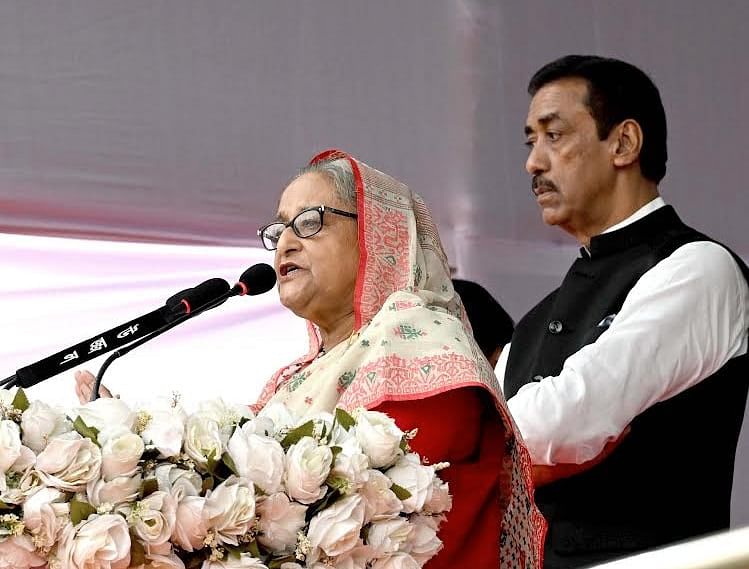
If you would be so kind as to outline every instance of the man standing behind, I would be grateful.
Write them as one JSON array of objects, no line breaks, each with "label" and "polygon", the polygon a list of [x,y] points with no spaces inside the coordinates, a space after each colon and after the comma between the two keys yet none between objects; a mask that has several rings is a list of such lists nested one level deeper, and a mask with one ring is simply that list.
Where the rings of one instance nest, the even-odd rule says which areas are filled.
[{"label": "man standing behind", "polygon": [[560,286],[518,322],[510,349],[503,350],[497,369],[509,406],[533,456],[537,503],[550,523],[546,546],[546,568],[578,567],[728,527],[735,453],[749,385],[748,329],[749,325],[749,271],[735,254],[684,224],[658,194],[658,185],[666,171],[666,119],[658,90],[644,72],[626,62],[592,56],[566,56],[543,67],[531,79],[528,90],[532,98],[525,128],[529,153],[526,166],[545,223],[558,226],[578,239],[582,250]]}]

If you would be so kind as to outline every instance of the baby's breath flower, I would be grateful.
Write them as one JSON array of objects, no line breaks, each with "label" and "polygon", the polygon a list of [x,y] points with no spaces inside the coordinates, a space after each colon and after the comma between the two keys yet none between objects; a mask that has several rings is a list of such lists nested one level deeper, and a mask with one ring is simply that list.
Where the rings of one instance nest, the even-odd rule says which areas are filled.
[{"label": "baby's breath flower", "polygon": [[100,504],[97,508],[97,513],[101,515],[101,514],[105,514],[110,513],[114,510],[114,504],[109,502],[105,502]]},{"label": "baby's breath flower", "polygon": [[218,547],[214,547],[211,551],[209,558],[210,561],[221,561],[225,556],[225,550],[222,548]]},{"label": "baby's breath flower", "polygon": [[136,434],[141,434],[147,429],[149,425],[152,420],[152,415],[144,410],[142,410],[137,413],[135,422],[135,426],[134,430]]},{"label": "baby's breath flower", "polygon": [[297,544],[295,554],[296,559],[301,561],[305,560],[306,556],[311,552],[312,548],[312,543],[304,532],[300,531],[297,534]]}]

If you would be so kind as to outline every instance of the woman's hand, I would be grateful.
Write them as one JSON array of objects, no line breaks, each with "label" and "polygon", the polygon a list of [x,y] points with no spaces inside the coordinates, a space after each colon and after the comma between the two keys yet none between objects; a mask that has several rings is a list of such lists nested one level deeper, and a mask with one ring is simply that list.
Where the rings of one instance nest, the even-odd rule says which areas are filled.
[{"label": "woman's hand", "polygon": [[[89,403],[93,391],[93,387],[95,383],[95,376],[86,370],[79,370],[74,373],[76,383],[75,390],[81,404]],[[100,385],[99,396],[109,398],[113,397],[112,393],[103,385]]]}]

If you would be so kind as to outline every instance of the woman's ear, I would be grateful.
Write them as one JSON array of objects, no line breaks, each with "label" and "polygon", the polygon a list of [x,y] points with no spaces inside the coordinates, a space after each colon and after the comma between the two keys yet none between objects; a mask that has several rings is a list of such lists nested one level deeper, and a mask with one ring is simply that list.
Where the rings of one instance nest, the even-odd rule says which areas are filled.
[{"label": "woman's ear", "polygon": [[642,148],[643,140],[643,134],[640,126],[635,120],[627,119],[612,129],[613,141],[613,161],[615,166],[621,167],[625,167],[630,165],[637,161]]}]

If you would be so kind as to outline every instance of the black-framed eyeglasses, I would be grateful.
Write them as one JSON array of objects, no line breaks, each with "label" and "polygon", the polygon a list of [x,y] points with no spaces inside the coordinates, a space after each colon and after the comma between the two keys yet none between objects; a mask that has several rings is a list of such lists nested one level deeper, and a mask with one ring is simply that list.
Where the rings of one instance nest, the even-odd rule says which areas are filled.
[{"label": "black-framed eyeglasses", "polygon": [[295,216],[288,223],[278,222],[274,222],[267,225],[258,230],[257,233],[266,249],[270,251],[276,250],[282,233],[287,227],[291,227],[295,234],[300,238],[308,238],[320,232],[323,226],[323,219],[326,212],[356,219],[358,214],[341,210],[329,206],[321,205],[304,209]]}]

